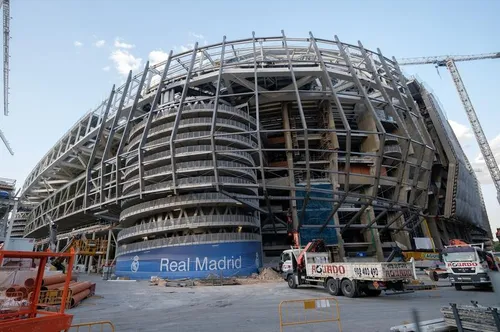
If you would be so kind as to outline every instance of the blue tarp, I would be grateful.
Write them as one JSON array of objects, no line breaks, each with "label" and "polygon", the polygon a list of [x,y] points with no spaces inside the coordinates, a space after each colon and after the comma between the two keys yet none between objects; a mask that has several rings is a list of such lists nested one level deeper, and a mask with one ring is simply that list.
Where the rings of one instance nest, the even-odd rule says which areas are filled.
[{"label": "blue tarp", "polygon": [[[303,220],[301,222],[302,227],[299,232],[300,238],[302,244],[309,242],[314,239],[323,239],[326,244],[336,244],[338,243],[336,231],[334,228],[325,228],[320,235],[319,229],[330,215],[333,209],[333,202],[329,201],[323,201],[315,200],[315,198],[323,198],[332,199],[333,197],[331,184],[325,183],[323,184],[311,184],[311,188],[314,189],[328,190],[328,193],[318,192],[311,191],[305,211]],[[300,220],[304,201],[304,200],[297,200],[297,209],[298,217]],[[304,198],[306,195],[305,186],[299,184],[298,187],[304,187],[304,191],[300,190],[296,191],[296,196]],[[329,221],[329,225],[334,225],[333,218]],[[318,226],[316,227],[307,227],[309,226]]]}]

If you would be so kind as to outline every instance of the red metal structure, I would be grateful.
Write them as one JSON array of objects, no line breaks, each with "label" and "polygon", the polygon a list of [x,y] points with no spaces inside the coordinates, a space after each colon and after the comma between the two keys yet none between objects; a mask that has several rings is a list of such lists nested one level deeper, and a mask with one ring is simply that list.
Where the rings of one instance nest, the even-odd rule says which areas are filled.
[{"label": "red metal structure", "polygon": [[73,251],[68,253],[40,252],[14,251],[6,251],[0,250],[0,267],[4,258],[18,258],[39,259],[40,261],[38,268],[35,285],[34,286],[32,302],[25,308],[19,310],[8,312],[0,312],[0,332],[33,332],[37,331],[50,332],[58,332],[68,330],[72,324],[73,315],[65,314],[65,305],[61,305],[58,312],[53,312],[38,310],[38,303],[44,275],[44,270],[49,257],[55,257],[68,258],[67,272],[61,304],[65,304],[68,296],[72,270],[75,256]]}]

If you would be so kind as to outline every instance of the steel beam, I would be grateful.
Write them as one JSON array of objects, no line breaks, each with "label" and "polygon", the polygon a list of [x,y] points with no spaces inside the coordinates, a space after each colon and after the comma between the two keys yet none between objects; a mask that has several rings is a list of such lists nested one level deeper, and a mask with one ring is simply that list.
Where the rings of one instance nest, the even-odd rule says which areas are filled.
[{"label": "steel beam", "polygon": [[176,174],[175,151],[175,143],[174,141],[176,137],[179,124],[182,117],[182,113],[189,86],[190,81],[196,58],[197,51],[198,47],[198,43],[195,43],[194,47],[192,51],[192,55],[190,65],[186,75],[184,85],[179,102],[176,116],[169,141],[172,172],[172,185],[174,189],[174,194],[177,194]]},{"label": "steel beam", "polygon": [[309,163],[310,161],[309,145],[308,136],[308,129],[298,87],[288,47],[286,36],[283,29],[282,31],[283,43],[287,57],[288,65],[290,71],[290,75],[294,86],[297,104],[301,121],[303,127],[304,141],[305,158],[306,166],[306,195],[305,200],[302,207],[301,216],[299,219],[299,223],[297,231],[300,229],[303,219],[305,215],[305,211],[310,195],[311,184]]},{"label": "steel beam", "polygon": [[172,50],[170,52],[167,63],[165,66],[152,103],[151,108],[147,116],[141,137],[141,139],[137,149],[138,156],[139,178],[140,189],[139,192],[139,196],[142,200],[144,188],[144,177],[143,158],[144,148],[152,121],[153,114],[157,109],[161,99],[161,95],[163,91],[164,84],[171,61],[172,55]]},{"label": "steel beam", "polygon": [[101,204],[104,203],[104,174],[106,171],[106,165],[105,161],[107,160],[107,156],[111,147],[118,123],[121,115],[125,100],[126,99],[132,77],[132,71],[130,71],[126,81],[122,95],[120,99],[119,105],[112,124],[110,132],[107,139],[105,148],[101,159],[100,184],[100,200]]},{"label": "steel beam", "polygon": [[89,198],[90,188],[89,183],[91,180],[92,174],[92,169],[94,166],[94,162],[97,150],[99,149],[101,138],[106,122],[107,117],[112,104],[115,93],[115,85],[113,85],[104,114],[101,120],[101,122],[96,138],[92,152],[87,165],[86,172],[85,190],[84,205],[85,210],[89,208]]},{"label": "steel beam", "polygon": [[316,39],[310,31],[309,33],[311,42],[323,72],[323,78],[330,90],[336,107],[339,113],[343,125],[346,132],[346,160],[344,168],[344,194],[340,202],[335,205],[331,213],[324,223],[320,230],[320,234],[328,224],[331,218],[334,217],[338,210],[346,199],[347,199],[349,192],[350,155],[351,147],[351,128],[348,121],[341,103],[333,85],[331,78],[328,72],[322,55],[317,44]]},{"label": "steel beam", "polygon": [[276,223],[272,212],[267,190],[266,185],[265,173],[264,168],[264,160],[262,152],[262,144],[260,128],[260,115],[259,90],[257,68],[257,54],[255,40],[255,32],[252,32],[253,57],[254,71],[254,93],[256,116],[256,130],[255,132],[257,140],[259,161],[259,165],[261,176],[261,182],[262,188],[266,203],[266,206],[269,212],[267,218],[271,219],[273,226],[274,233],[277,234]]},{"label": "steel beam", "polygon": [[390,229],[388,228],[395,222],[403,215],[405,211],[404,210],[400,210],[402,211],[397,212],[395,217],[389,222],[388,221],[382,231],[386,231]]},{"label": "steel beam", "polygon": [[121,196],[120,177],[121,159],[121,155],[128,138],[136,108],[141,97],[142,88],[144,84],[147,74],[149,71],[149,60],[145,66],[143,73],[142,73],[140,82],[137,88],[137,91],[132,105],[129,112],[127,120],[125,124],[124,130],[116,153],[116,157],[115,164],[116,164],[115,171],[115,190],[117,199]]},{"label": "steel beam", "polygon": [[403,165],[399,165],[397,178],[398,178],[393,195],[393,200],[397,202],[399,199],[405,167],[407,160],[408,155],[410,148],[410,140],[411,138],[407,130],[407,129],[393,105],[392,99],[387,92],[383,86],[376,69],[373,64],[372,59],[369,58],[367,53],[360,41],[358,41],[359,48],[365,60],[365,64],[370,71],[378,89],[387,103],[388,108],[391,114],[396,120],[396,122],[406,136],[407,138],[407,145],[399,144],[403,146],[402,157],[403,155],[402,164]]},{"label": "steel beam", "polygon": [[[223,72],[225,52],[226,36],[223,36],[222,47],[220,59],[220,63],[219,72],[217,80],[216,92],[215,97],[214,104],[214,108],[211,125],[211,131],[210,136],[212,151],[212,159],[214,167],[214,173],[216,189],[218,192],[220,189],[219,178],[219,174],[218,170],[216,149],[215,138],[215,132],[216,128],[217,116],[220,95],[221,83]],[[213,61],[208,55],[208,57],[212,63]]]},{"label": "steel beam", "polygon": [[[375,169],[375,178],[373,188],[372,186],[373,193],[370,198],[368,204],[371,204],[377,196],[380,179],[385,143],[386,133],[385,129],[378,118],[375,110],[371,102],[369,97],[366,92],[357,75],[354,67],[349,57],[345,51],[343,45],[337,36],[334,36],[335,40],[337,43],[340,53],[342,56],[348,67],[353,80],[362,96],[363,96],[363,101],[367,109],[369,110],[373,117],[378,131],[381,133],[381,139],[379,138],[380,143],[378,148],[377,157],[377,161]],[[355,221],[352,218],[347,224],[351,224]],[[368,206],[364,206],[363,213],[366,208]],[[348,228],[344,228],[342,232],[343,232]]]}]

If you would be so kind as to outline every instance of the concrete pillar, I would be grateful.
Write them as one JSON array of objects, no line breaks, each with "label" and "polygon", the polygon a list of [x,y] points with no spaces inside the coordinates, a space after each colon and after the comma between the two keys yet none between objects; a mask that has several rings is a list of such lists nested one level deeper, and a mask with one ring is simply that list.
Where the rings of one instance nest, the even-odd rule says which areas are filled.
[{"label": "concrete pillar", "polygon": [[[380,262],[384,261],[384,256],[380,238],[378,229],[373,228],[362,233],[366,242],[371,242],[375,247],[376,260]],[[360,217],[361,224],[368,224],[375,219],[375,214],[371,206],[364,211]],[[375,226],[376,224],[372,225]]]},{"label": "concrete pillar", "polygon": [[[432,238],[434,243],[435,248],[439,250],[443,248],[441,237],[439,231],[437,227],[436,221],[437,220],[433,217],[426,219],[428,228],[427,226],[428,231],[430,234],[425,236],[428,236]],[[424,233],[425,235],[425,230]]]},{"label": "concrete pillar", "polygon": [[441,219],[436,221],[441,225],[441,229],[443,230],[442,236],[446,246],[447,245],[448,245],[450,241],[450,237],[444,220]]},{"label": "concrete pillar", "polygon": [[[408,232],[403,230],[398,232],[392,231],[391,234],[392,241],[396,241],[407,247],[407,249],[412,249],[411,241],[410,240],[410,236]],[[404,214],[397,219],[397,221],[393,223],[391,227],[396,228],[400,228],[404,226],[405,222]],[[399,202],[407,202],[407,195],[408,191],[403,187],[400,193],[399,198]],[[388,222],[392,221],[396,213],[388,214]]]},{"label": "concrete pillar", "polygon": [[[337,191],[339,186],[338,163],[338,153],[339,145],[338,138],[336,132],[330,132],[326,134],[330,136],[328,140],[329,144],[328,148],[332,150],[333,152],[329,154],[329,171],[334,173],[329,173],[330,181],[332,185],[332,190]],[[332,110],[330,101],[325,101],[324,105],[323,114],[327,120],[327,125],[328,129],[334,130],[336,129]],[[336,232],[338,243],[339,257],[340,261],[344,261],[345,253],[343,242],[342,234],[340,228],[336,228]],[[334,217],[333,215],[334,224],[338,226],[340,225],[340,221],[337,213],[335,213]],[[336,204],[332,204],[332,208],[334,208]],[[340,197],[336,197],[337,199]]]},{"label": "concrete pillar", "polygon": [[[285,145],[286,149],[287,161],[289,184],[290,187],[295,187],[295,180],[293,168],[294,167],[293,152],[292,153],[293,147],[292,139],[290,131],[290,126],[289,109],[290,103],[282,103],[282,109],[283,127],[286,131],[284,132],[285,138]],[[296,194],[296,190],[290,190],[290,195],[292,198],[290,202],[292,222],[294,231],[298,230],[299,220],[298,222],[297,207],[297,203],[295,198]],[[299,240],[300,242],[300,235]]]},{"label": "concrete pillar", "polygon": [[[360,115],[358,122],[358,126],[359,130],[362,130],[372,132],[378,132],[375,120],[372,114],[366,110]],[[361,152],[375,152],[379,150],[380,146],[380,139],[378,134],[368,134],[366,138],[361,145]]]}]

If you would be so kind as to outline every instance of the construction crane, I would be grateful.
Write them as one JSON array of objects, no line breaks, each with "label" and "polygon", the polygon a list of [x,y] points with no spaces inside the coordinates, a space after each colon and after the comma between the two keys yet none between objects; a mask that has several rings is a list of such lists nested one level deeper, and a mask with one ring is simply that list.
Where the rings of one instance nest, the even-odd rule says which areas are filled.
[{"label": "construction crane", "polygon": [[[9,60],[10,56],[9,52],[10,30],[10,0],[0,0],[0,8],[3,8],[3,66],[4,100],[4,115],[8,117],[9,93]],[[3,132],[0,129],[0,138],[3,142],[10,154],[14,155],[13,151]]]},{"label": "construction crane", "polygon": [[4,115],[8,117],[9,93],[9,71],[10,73],[9,65],[10,53],[9,49],[10,33],[10,0],[2,0],[3,10],[3,43],[4,41],[3,49],[4,47],[3,62],[4,66],[3,70],[4,74],[3,78],[4,88]]},{"label": "construction crane", "polygon": [[474,55],[440,56],[425,57],[415,58],[404,58],[396,61],[401,65],[413,65],[434,64],[438,67],[442,66],[446,66],[450,72],[469,120],[483,157],[497,191],[497,199],[500,205],[500,170],[481,126],[478,118],[455,63],[463,61],[470,61],[488,59],[500,59],[500,52]]}]

